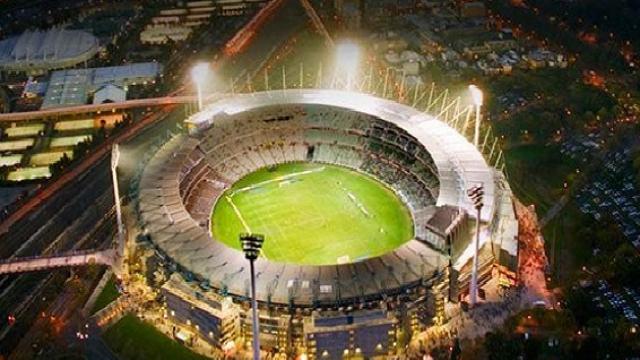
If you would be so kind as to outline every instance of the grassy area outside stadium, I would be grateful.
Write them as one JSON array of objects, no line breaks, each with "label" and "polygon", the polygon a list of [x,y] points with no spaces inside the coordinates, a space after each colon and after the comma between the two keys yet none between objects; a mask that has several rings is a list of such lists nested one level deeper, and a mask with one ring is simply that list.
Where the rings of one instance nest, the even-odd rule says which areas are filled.
[{"label": "grassy area outside stadium", "polygon": [[107,344],[121,359],[131,360],[135,359],[144,360],[166,359],[185,360],[203,360],[207,358],[197,354],[159,331],[150,324],[142,321],[131,315],[126,315],[120,320],[106,331],[104,335],[104,339]]},{"label": "grassy area outside stadium", "polygon": [[238,234],[245,232],[262,233],[266,239],[262,253],[268,260],[306,265],[329,265],[357,261],[382,255],[397,248],[413,238],[413,222],[410,212],[396,194],[385,185],[365,174],[341,166],[313,163],[288,163],[256,171],[239,180],[218,199],[212,215],[212,230],[214,238],[235,249],[240,249]]}]

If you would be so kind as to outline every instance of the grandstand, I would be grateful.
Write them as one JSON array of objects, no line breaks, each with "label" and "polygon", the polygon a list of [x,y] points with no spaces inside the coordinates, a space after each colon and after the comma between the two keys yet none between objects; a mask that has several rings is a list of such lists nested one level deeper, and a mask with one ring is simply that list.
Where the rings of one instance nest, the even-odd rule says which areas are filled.
[{"label": "grandstand", "polygon": [[[156,152],[145,168],[140,182],[137,203],[138,219],[152,246],[170,272],[178,272],[188,281],[196,280],[203,289],[214,289],[243,307],[250,294],[249,272],[243,253],[215,236],[216,217],[211,215],[218,203],[245,186],[247,175],[297,164],[314,164],[318,167],[335,166],[369,176],[386,185],[404,204],[411,214],[413,237],[379,256],[343,259],[332,263],[316,265],[285,258],[275,261],[263,256],[256,260],[257,298],[265,312],[261,314],[261,342],[267,347],[281,347],[282,338],[273,334],[304,333],[300,341],[318,357],[326,352],[334,359],[338,349],[357,348],[368,356],[387,352],[397,319],[385,312],[377,314],[385,303],[403,301],[409,310],[404,316],[413,316],[426,324],[433,319],[442,300],[458,301],[468,290],[475,212],[465,190],[478,182],[485,185],[485,201],[481,221],[483,232],[480,247],[481,281],[487,280],[495,263],[513,272],[517,263],[517,224],[511,204],[511,193],[499,173],[488,165],[480,153],[458,132],[439,120],[405,105],[367,95],[333,90],[305,90],[295,89],[236,95],[216,101],[186,120],[189,133],[176,135]],[[250,327],[250,320],[240,313],[241,328]],[[360,309],[361,323],[348,313]],[[334,312],[337,323],[323,317]],[[302,320],[293,324],[292,317]],[[189,316],[176,320],[186,322]]]},{"label": "grandstand", "polygon": [[[294,264],[279,264],[272,281],[263,281],[259,294],[259,300],[304,305],[354,298],[378,297],[381,292],[401,291],[406,286],[442,271],[452,248],[451,244],[430,242],[428,223],[444,205],[460,208],[471,216],[475,213],[463,190],[470,184],[484,182],[486,202],[482,220],[490,224],[494,219],[494,172],[475,149],[455,131],[439,121],[405,106],[364,95],[324,90],[288,90],[238,96],[220,101],[188,120],[192,136],[180,135],[167,144],[154,158],[146,170],[141,183],[140,198],[141,217],[155,244],[171,258],[216,287],[227,289],[230,293],[246,296],[248,275],[239,252],[211,239],[209,219],[213,206],[224,191],[245,175],[262,168],[286,162],[307,161],[340,165],[369,174],[393,188],[413,214],[415,238],[399,249],[377,258],[369,259],[360,264],[337,265],[325,272]],[[257,262],[259,272],[276,265],[262,259]],[[370,269],[389,268],[385,275],[372,276]],[[331,290],[325,293],[318,290],[321,284],[331,285]],[[468,259],[454,259],[462,268]],[[467,246],[469,234],[460,234],[467,241],[460,246]],[[366,280],[354,285],[354,276]],[[292,279],[297,286],[285,286]],[[482,245],[493,240],[485,238]],[[513,249],[507,250],[514,258]],[[462,256],[468,252],[457,251]]]},{"label": "grandstand", "polygon": [[[226,289],[229,293],[244,296],[248,295],[248,275],[241,252],[231,248],[218,241],[212,241],[208,226],[208,220],[214,203],[226,188],[244,173],[258,168],[275,164],[279,160],[290,159],[305,160],[307,152],[293,146],[287,152],[278,154],[263,148],[242,160],[232,156],[230,147],[221,152],[220,158],[207,151],[209,142],[180,135],[164,146],[157,156],[152,159],[141,182],[140,199],[140,211],[153,242],[178,263],[183,264],[192,272],[206,278],[213,287]],[[315,303],[333,304],[338,301],[354,298],[378,299],[382,289],[389,292],[400,291],[404,285],[415,285],[424,277],[431,278],[445,262],[443,255],[423,245],[416,239],[393,252],[361,263],[319,268],[288,263],[274,263],[260,259],[257,263],[258,272],[264,272],[263,282],[259,287],[259,300],[284,304],[293,303],[303,306],[311,306]],[[390,269],[394,267],[394,272],[388,271],[374,276],[374,269]],[[329,290],[320,291],[320,286],[328,285]],[[251,166],[250,160],[258,162]],[[224,163],[217,159],[226,159]]]}]

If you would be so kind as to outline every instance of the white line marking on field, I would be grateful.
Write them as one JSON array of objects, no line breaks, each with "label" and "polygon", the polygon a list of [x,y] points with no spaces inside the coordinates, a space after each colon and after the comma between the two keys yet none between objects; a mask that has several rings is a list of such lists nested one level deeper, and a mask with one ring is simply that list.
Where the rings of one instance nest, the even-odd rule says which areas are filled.
[{"label": "white line marking on field", "polygon": [[249,191],[274,182],[278,182],[299,176],[313,173],[322,171],[326,170],[324,166],[318,168],[289,174],[273,179],[267,180],[245,187],[236,190],[231,193],[230,196],[234,196],[238,193],[243,193],[241,192]]},{"label": "white line marking on field", "polygon": [[348,197],[351,201],[365,216],[365,217],[369,218],[373,217],[371,215],[366,208],[359,200],[359,199],[346,188],[342,186],[342,190],[346,192]]},{"label": "white line marking on field", "polygon": [[226,199],[232,207],[239,220],[240,220],[247,233],[251,233],[251,230],[246,222],[242,216],[239,210],[236,206],[232,200],[229,196],[225,196]]}]

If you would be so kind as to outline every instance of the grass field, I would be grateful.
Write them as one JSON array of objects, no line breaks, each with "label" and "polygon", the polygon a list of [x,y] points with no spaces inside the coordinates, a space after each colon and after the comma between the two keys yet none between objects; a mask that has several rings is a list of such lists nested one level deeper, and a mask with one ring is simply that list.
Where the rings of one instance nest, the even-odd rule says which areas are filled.
[{"label": "grass field", "polygon": [[204,360],[206,357],[198,355],[154,328],[153,326],[142,321],[131,315],[126,315],[120,320],[106,331],[104,335],[104,339],[107,344],[121,359],[142,360],[168,359],[183,360]]},{"label": "grass field", "polygon": [[409,211],[393,191],[369,176],[338,166],[309,163],[291,163],[251,173],[236,183],[219,198],[212,215],[212,230],[214,237],[232,248],[240,249],[238,235],[246,231],[266,235],[262,253],[268,260],[308,265],[327,265],[361,260],[382,255],[405,243],[413,237],[413,225]]},{"label": "grass field", "polygon": [[560,153],[559,147],[538,145],[533,144],[511,148],[505,151],[506,169],[512,189],[517,197],[527,205],[534,204],[539,216],[543,216],[547,211],[563,193],[563,184],[579,165]]},{"label": "grass field", "polygon": [[110,303],[118,298],[120,295],[115,283],[115,276],[111,275],[113,276],[109,279],[101,293],[99,294],[93,307],[90,314],[94,314],[98,311],[106,307]]}]

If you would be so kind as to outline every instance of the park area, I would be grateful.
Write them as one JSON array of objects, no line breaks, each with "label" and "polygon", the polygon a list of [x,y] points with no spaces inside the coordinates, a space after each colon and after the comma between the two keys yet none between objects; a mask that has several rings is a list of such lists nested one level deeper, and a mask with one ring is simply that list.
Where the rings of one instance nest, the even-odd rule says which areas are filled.
[{"label": "park area", "polygon": [[120,358],[130,360],[136,359],[145,360],[165,359],[184,360],[201,360],[207,358],[197,354],[170,338],[166,336],[151,325],[146,323],[131,315],[127,315],[107,330],[104,335],[104,339],[107,344]]},{"label": "park area", "polygon": [[91,311],[91,314],[93,314],[104,308],[109,304],[115,300],[120,296],[120,292],[116,286],[115,280],[115,276],[112,275],[110,279],[109,279],[100,293],[97,298]]}]

